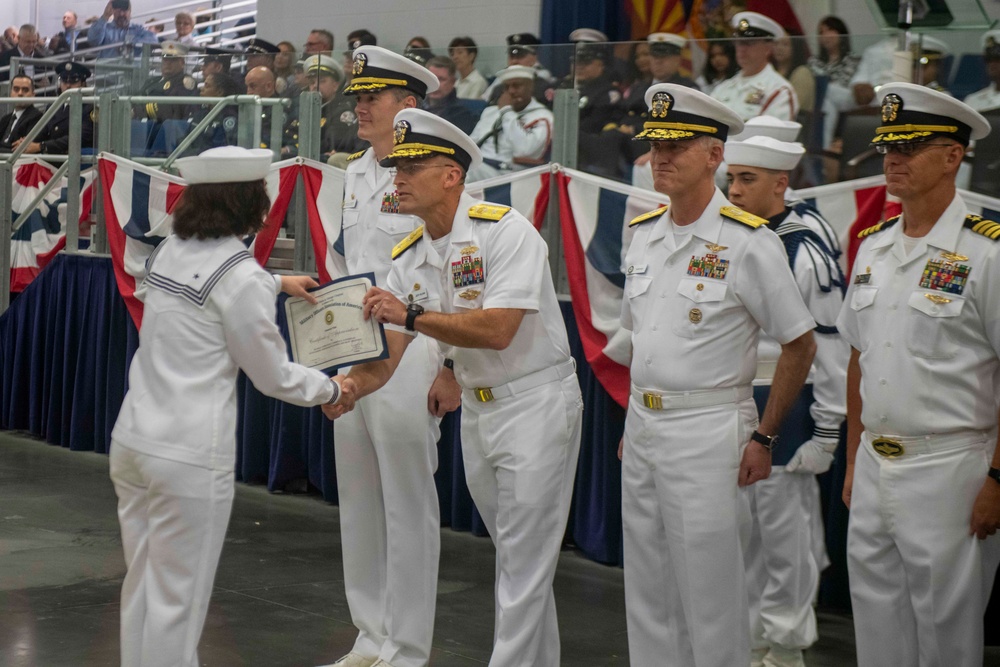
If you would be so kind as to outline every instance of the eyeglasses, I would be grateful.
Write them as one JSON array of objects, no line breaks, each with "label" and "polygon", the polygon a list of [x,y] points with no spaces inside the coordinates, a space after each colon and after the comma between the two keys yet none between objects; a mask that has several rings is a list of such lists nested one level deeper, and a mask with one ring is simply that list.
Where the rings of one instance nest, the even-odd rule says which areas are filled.
[{"label": "eyeglasses", "polygon": [[399,162],[395,166],[397,173],[407,176],[412,176],[424,169],[439,167],[449,167],[453,165],[439,164],[413,163],[405,163]]},{"label": "eyeglasses", "polygon": [[901,144],[881,144],[874,147],[876,152],[881,155],[885,155],[891,153],[897,153],[906,156],[910,156],[922,152],[924,148],[937,147],[946,147],[956,145],[945,143],[905,143]]}]

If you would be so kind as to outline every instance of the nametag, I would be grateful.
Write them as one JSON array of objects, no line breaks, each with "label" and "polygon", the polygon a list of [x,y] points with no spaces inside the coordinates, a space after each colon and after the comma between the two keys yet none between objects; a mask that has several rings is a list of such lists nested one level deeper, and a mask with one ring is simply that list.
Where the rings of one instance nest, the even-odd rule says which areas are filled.
[{"label": "nametag", "polygon": [[407,296],[407,302],[413,303],[423,301],[429,299],[428,291],[418,283],[413,286],[413,288]]},{"label": "nametag", "polygon": [[642,264],[640,265],[630,265],[626,270],[627,275],[641,274],[645,274],[647,270],[647,264]]}]

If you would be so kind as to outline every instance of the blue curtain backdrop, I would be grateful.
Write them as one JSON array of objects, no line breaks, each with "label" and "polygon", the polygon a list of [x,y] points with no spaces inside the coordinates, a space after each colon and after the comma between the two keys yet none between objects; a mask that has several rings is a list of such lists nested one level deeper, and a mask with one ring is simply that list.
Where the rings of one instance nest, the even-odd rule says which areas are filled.
[{"label": "blue curtain backdrop", "polygon": [[595,28],[606,34],[612,42],[631,40],[631,22],[625,10],[626,2],[619,0],[543,0],[540,41],[544,44],[562,44],[568,42],[569,33],[578,28]]},{"label": "blue curtain backdrop", "polygon": [[[112,429],[126,389],[127,365],[138,344],[138,336],[118,292],[110,258],[59,255],[0,318],[0,425],[1,429],[26,431],[48,442],[75,450],[107,453]],[[266,398],[241,376],[236,476],[242,481],[265,484],[272,492],[309,483],[330,503],[338,501],[331,427],[318,408],[300,408]],[[620,466],[616,454],[624,423],[624,412],[604,391],[585,360],[569,302],[561,305],[578,371],[585,404],[583,438],[567,538],[592,560],[610,564],[621,564]],[[439,469],[436,477],[443,525],[481,535],[486,534],[466,487],[459,440],[458,413],[445,418],[439,443]],[[821,601],[826,605],[843,608],[850,604],[845,566],[847,510],[839,500],[845,471],[842,451],[830,474],[821,477],[827,521],[828,546],[834,565],[825,573]],[[986,616],[987,641],[1000,644],[1000,581]]]}]

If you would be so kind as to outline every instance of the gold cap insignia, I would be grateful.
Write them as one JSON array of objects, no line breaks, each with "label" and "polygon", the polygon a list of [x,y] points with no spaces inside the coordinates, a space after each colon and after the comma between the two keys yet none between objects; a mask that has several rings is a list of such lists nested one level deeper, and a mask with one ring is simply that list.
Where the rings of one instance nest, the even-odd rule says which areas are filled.
[{"label": "gold cap insignia", "polygon": [[651,116],[654,118],[665,118],[673,102],[672,96],[668,93],[661,91],[654,94],[651,101]]},{"label": "gold cap insignia", "polygon": [[409,122],[405,120],[399,120],[394,127],[394,143],[397,145],[404,143],[406,137],[406,133],[412,128]]},{"label": "gold cap insignia", "polygon": [[367,58],[366,54],[362,53],[355,55],[353,62],[352,69],[352,73],[355,77],[359,75],[363,72],[364,68],[367,64]]},{"label": "gold cap insignia", "polygon": [[882,122],[892,122],[896,120],[899,112],[903,106],[903,101],[897,94],[889,94],[884,98],[881,108]]},{"label": "gold cap insignia", "polygon": [[746,19],[741,19],[738,25],[738,30],[742,32],[747,30],[751,27],[749,21]]}]

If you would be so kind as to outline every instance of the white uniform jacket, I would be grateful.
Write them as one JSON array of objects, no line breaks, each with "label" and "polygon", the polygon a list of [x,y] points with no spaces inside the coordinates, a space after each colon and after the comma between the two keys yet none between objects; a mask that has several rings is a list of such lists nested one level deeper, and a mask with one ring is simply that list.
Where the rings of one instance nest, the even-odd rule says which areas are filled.
[{"label": "white uniform jacket", "polygon": [[[814,400],[809,412],[815,423],[815,434],[823,438],[837,440],[840,426],[846,416],[846,373],[850,352],[849,345],[836,330],[836,321],[843,303],[842,276],[832,255],[818,245],[808,232],[817,233],[815,220],[810,224],[792,209],[775,231],[785,244],[794,243],[796,247],[795,258],[792,270],[801,295],[817,326],[815,334],[817,348],[808,382],[812,383]],[[763,333],[758,350],[758,374],[754,384],[769,385],[781,348],[776,341]],[[794,237],[798,232],[807,232],[805,238],[798,242]]]},{"label": "white uniform jacket", "polygon": [[1000,92],[992,82],[989,86],[973,93],[969,94],[963,101],[974,110],[981,112],[988,111],[1000,108]]},{"label": "white uniform jacket", "polygon": [[353,159],[348,163],[345,176],[345,192],[343,204],[342,231],[347,268],[350,274],[373,272],[376,278],[376,285],[384,288],[391,265],[392,248],[423,223],[417,216],[398,214],[398,199],[394,182],[394,169],[379,167],[373,148],[368,148],[360,157]]},{"label": "white uniform jacket", "polygon": [[168,237],[149,258],[144,313],[139,346],[129,370],[129,387],[112,434],[113,440],[144,454],[211,469],[230,472],[234,470],[237,410],[236,379],[241,367],[261,393],[304,407],[331,400],[336,389],[326,374],[289,362],[284,341],[275,323],[275,280],[254,261],[241,241],[234,237],[204,241]]},{"label": "white uniform jacket", "polygon": [[553,113],[533,98],[523,110],[516,112],[509,105],[502,108],[492,106],[485,109],[470,136],[480,147],[485,161],[483,165],[470,171],[469,180],[481,180],[505,171],[523,169],[543,163],[551,142]]},{"label": "white uniform jacket", "polygon": [[854,273],[837,326],[850,345],[860,351],[862,413],[861,418],[866,430],[875,435],[932,436],[975,430],[990,432],[996,429],[1000,382],[1000,244],[995,240],[1000,234],[1000,225],[969,215],[961,197],[957,194],[942,216],[907,257],[904,250],[902,217],[890,219],[863,241],[854,264]]},{"label": "white uniform jacket", "polygon": [[[625,259],[626,280],[621,319],[624,328],[632,331],[633,355],[631,367],[632,384],[640,388],[664,391],[706,390],[750,385],[756,373],[756,350],[761,329],[783,345],[813,329],[815,323],[804,303],[781,243],[774,233],[762,226],[765,221],[735,208],[718,189],[700,218],[685,229],[689,232],[675,238],[668,209],[633,220],[636,230]],[[752,224],[731,219],[740,217]]]},{"label": "white uniform jacket", "polygon": [[799,107],[797,96],[789,81],[779,74],[769,62],[760,73],[746,77],[741,71],[729,79],[722,81],[713,89],[711,96],[725,104],[744,120],[763,115],[771,116],[790,121],[795,120]]},{"label": "white uniform jacket", "polygon": [[[483,204],[466,193],[462,195],[445,251],[440,256],[427,236],[415,241],[398,255],[393,263],[388,289],[405,302],[418,303],[431,311],[458,313],[476,309],[505,308],[527,310],[511,343],[506,349],[453,348],[454,370],[457,381],[464,388],[493,387],[569,361],[570,354],[567,336],[553,286],[544,240],[524,217],[508,207]],[[398,326],[394,329],[413,335]]]}]

